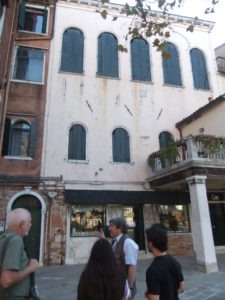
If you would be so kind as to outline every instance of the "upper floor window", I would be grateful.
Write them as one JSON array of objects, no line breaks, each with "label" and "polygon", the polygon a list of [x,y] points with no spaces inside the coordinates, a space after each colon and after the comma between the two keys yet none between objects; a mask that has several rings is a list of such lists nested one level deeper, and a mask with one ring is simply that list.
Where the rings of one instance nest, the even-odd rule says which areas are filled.
[{"label": "upper floor window", "polygon": [[81,125],[80,124],[76,124],[72,126],[69,131],[69,142],[68,155],[68,159],[77,160],[86,160],[86,132],[85,128]]},{"label": "upper floor window", "polygon": [[37,122],[35,119],[30,125],[28,122],[24,121],[17,121],[13,123],[9,118],[6,118],[4,135],[2,153],[7,156],[30,157],[34,156],[35,148],[36,137],[37,127]]},{"label": "upper floor window", "polygon": [[124,129],[122,128],[118,128],[114,130],[112,134],[113,153],[113,162],[130,162],[130,145],[128,132]]},{"label": "upper floor window", "polygon": [[134,80],[147,81],[151,81],[150,64],[149,50],[149,46],[147,42],[144,40],[140,38],[133,38],[131,42],[131,59],[132,75],[132,79]]},{"label": "upper floor window", "polygon": [[45,51],[36,49],[23,47],[18,47],[16,57],[15,64],[14,68],[13,79],[25,81],[38,82],[43,82],[43,74],[44,56],[44,52]]},{"label": "upper floor window", "polygon": [[163,58],[163,67],[164,83],[167,84],[171,85],[180,86],[182,85],[181,78],[180,66],[178,52],[176,46],[171,43],[167,43],[165,46],[164,51],[167,52],[169,57],[166,59]]},{"label": "upper floor window", "polygon": [[46,33],[47,21],[48,15],[48,11],[47,7],[31,5],[30,4],[26,4],[24,0],[21,1],[21,2],[19,14],[18,27],[21,30],[37,33],[42,34]]},{"label": "upper floor window", "polygon": [[192,71],[194,86],[196,89],[200,89],[209,90],[209,84],[208,75],[205,58],[203,52],[200,50],[196,48],[192,48],[190,52],[191,59]]},{"label": "upper floor window", "polygon": [[84,42],[84,38],[83,34],[79,29],[73,28],[69,28],[64,32],[63,37],[62,44],[61,65],[60,70],[63,71],[77,73],[83,73],[83,60]]},{"label": "upper floor window", "polygon": [[118,78],[118,43],[117,39],[113,34],[109,33],[103,33],[99,36],[98,41],[98,68],[97,75],[103,76],[114,77]]}]

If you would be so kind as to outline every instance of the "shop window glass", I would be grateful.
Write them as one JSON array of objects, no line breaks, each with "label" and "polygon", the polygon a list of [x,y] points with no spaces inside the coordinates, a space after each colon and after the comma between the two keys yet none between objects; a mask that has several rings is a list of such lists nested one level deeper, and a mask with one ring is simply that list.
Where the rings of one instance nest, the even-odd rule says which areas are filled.
[{"label": "shop window glass", "polygon": [[103,226],[105,223],[105,208],[102,206],[85,206],[73,205],[71,208],[71,234],[70,232],[71,237],[97,236],[99,226]]},{"label": "shop window glass", "polygon": [[189,219],[188,210],[188,206],[186,205],[160,205],[159,208],[159,212],[160,224],[167,228],[168,232],[189,232],[190,230]]}]

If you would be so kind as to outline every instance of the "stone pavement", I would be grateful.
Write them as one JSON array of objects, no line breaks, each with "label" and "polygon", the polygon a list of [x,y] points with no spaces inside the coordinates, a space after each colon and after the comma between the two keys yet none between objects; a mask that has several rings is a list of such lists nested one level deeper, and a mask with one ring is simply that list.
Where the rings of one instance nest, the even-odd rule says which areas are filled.
[{"label": "stone pavement", "polygon": [[[202,273],[196,270],[195,260],[193,256],[183,257],[177,257],[182,266],[185,280],[185,293],[180,296],[180,300],[225,300],[225,254],[218,254],[217,257],[218,258],[219,272],[212,273],[208,274]],[[76,300],[76,290],[80,275],[85,265],[79,265],[74,265],[42,267],[37,271],[36,279],[42,300]],[[145,284],[145,272],[151,260],[152,259],[141,259],[138,261],[137,280],[138,292],[134,300],[144,300]]]}]

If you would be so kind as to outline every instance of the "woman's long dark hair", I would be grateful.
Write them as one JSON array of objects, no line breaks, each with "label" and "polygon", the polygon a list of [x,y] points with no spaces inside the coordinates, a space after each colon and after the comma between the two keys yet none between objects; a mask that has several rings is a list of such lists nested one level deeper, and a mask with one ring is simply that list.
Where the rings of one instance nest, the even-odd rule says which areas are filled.
[{"label": "woman's long dark hair", "polygon": [[92,248],[89,260],[83,272],[82,272],[78,286],[78,295],[77,300],[121,300],[123,296],[124,292],[125,284],[125,277],[123,273],[118,270],[116,263],[115,257],[110,244],[106,239],[100,239],[95,242]]}]

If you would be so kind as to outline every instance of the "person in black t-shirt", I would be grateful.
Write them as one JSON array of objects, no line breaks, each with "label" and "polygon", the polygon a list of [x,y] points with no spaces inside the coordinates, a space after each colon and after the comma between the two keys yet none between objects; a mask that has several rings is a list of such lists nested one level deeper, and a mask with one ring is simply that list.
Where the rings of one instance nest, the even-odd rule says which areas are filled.
[{"label": "person in black t-shirt", "polygon": [[178,293],[184,292],[184,280],[182,272],[181,266],[177,260],[171,256],[166,253],[168,246],[168,239],[166,230],[158,224],[154,224],[154,225],[147,229],[146,234],[147,242],[149,251],[153,253],[154,259],[149,267],[146,272],[146,278],[147,290],[145,295],[148,300],[179,300]]}]

